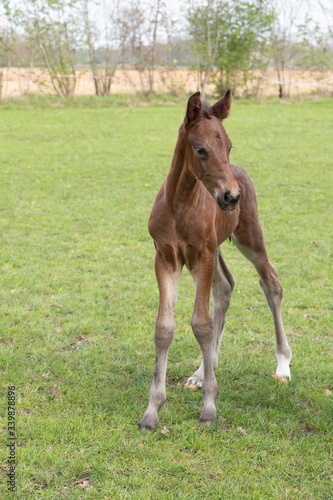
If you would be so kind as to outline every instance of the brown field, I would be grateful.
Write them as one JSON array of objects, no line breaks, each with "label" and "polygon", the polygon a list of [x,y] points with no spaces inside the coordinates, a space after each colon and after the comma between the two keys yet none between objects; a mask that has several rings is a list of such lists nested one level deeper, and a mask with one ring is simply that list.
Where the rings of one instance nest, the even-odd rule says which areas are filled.
[{"label": "brown field", "polygon": [[[25,96],[29,94],[55,94],[49,74],[45,71],[36,68],[32,69],[4,68],[2,72],[2,98]],[[291,96],[314,93],[320,95],[333,95],[333,72],[290,71],[286,73],[286,84]],[[157,94],[168,93],[175,95],[194,92],[200,88],[196,72],[184,70],[157,70],[155,74],[154,90]],[[117,70],[112,81],[111,94],[133,94],[147,90],[147,74],[141,74],[134,70]],[[246,85],[240,87],[240,93],[262,97],[260,96],[278,95],[278,84],[276,71],[268,71],[264,73],[254,72]],[[81,70],[76,73],[77,80],[74,95],[94,95],[94,85],[91,70]],[[209,84],[207,94],[213,93],[215,88],[214,84]]]}]

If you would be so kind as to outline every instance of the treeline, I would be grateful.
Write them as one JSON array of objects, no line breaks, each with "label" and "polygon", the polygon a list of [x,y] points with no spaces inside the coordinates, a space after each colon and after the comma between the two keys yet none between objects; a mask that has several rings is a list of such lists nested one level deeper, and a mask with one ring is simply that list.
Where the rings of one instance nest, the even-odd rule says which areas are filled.
[{"label": "treeline", "polygon": [[[312,5],[311,0],[247,0],[191,0],[177,11],[172,13],[164,0],[147,0],[141,2],[114,0],[0,0],[0,63],[2,67],[42,67],[47,69],[54,89],[60,97],[73,96],[77,80],[78,69],[88,65],[92,72],[96,95],[107,96],[111,93],[112,79],[117,68],[135,69],[139,72],[142,91],[147,94],[154,92],[156,70],[160,68],[174,69],[184,67],[197,70],[198,86],[205,95],[207,84],[214,82],[217,93],[221,94],[230,87],[236,95],[242,89],[249,97],[256,93],[252,84],[250,92],[247,84],[255,70],[274,69],[277,73],[280,97],[288,96],[290,85],[290,72],[293,68],[323,72],[333,69],[333,8],[327,7],[318,0]],[[314,9],[321,12],[321,22],[316,22],[313,15]]]}]

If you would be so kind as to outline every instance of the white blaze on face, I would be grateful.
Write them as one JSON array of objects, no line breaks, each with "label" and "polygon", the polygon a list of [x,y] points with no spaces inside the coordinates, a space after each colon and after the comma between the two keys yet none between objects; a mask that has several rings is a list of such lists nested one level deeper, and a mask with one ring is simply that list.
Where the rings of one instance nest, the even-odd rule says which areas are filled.
[{"label": "white blaze on face", "polygon": [[225,186],[222,182],[218,182],[218,187],[216,187],[214,191],[214,196],[216,200],[218,196],[226,192],[227,190],[227,188]]}]

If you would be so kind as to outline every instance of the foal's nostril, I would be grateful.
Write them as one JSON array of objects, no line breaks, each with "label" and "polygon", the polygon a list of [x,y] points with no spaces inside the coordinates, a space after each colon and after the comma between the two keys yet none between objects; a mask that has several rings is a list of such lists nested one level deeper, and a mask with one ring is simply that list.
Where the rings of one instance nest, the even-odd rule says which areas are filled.
[{"label": "foal's nostril", "polygon": [[233,196],[229,190],[224,191],[226,192],[220,194],[216,199],[218,206],[222,209],[220,210],[231,211],[235,209],[240,199],[240,193],[239,191],[236,197]]},{"label": "foal's nostril", "polygon": [[232,200],[232,195],[231,197],[230,191],[226,191],[224,195],[224,202],[227,206],[228,205],[230,204]]}]

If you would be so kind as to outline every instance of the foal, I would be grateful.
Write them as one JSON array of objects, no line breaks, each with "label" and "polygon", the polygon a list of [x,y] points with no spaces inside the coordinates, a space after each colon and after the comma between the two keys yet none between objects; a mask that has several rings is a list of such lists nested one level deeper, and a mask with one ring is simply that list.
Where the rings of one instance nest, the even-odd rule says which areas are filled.
[{"label": "foal", "polygon": [[[149,232],[154,241],[156,251],[155,270],[158,283],[160,300],[155,332],[156,362],[148,407],[139,424],[139,428],[154,429],[158,421],[158,411],[166,400],[165,382],[168,350],[173,338],[175,328],[174,315],[178,283],[183,265],[187,266],[194,280],[196,293],[191,326],[202,351],[203,359],[201,367],[187,380],[187,388],[202,387],[204,405],[200,417],[201,422],[208,424],[216,420],[215,402],[218,394],[218,388],[214,372],[218,365],[218,354],[227,312],[235,282],[221,255],[219,246],[230,236],[238,248],[254,265],[260,277],[260,284],[264,291],[273,316],[276,338],[277,376],[290,380],[289,364],[292,356],[283,327],[281,306],[282,289],[275,269],[268,260],[262,232],[258,219],[258,212],[254,188],[247,174],[239,168],[228,163],[231,143],[221,122],[229,115],[231,104],[231,93],[229,92],[209,109],[207,102],[201,103],[199,91],[189,98],[185,118],[179,130],[179,135],[169,173],[156,198],[149,221]],[[213,296],[213,319],[209,307],[211,289]]]}]

